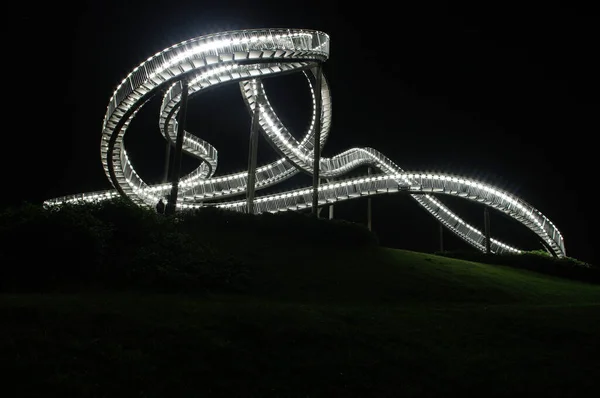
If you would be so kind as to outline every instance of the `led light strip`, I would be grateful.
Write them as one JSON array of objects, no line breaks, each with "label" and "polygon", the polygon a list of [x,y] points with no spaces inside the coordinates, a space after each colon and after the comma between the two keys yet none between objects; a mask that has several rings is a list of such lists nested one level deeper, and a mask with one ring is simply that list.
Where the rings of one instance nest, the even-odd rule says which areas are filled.
[{"label": "led light strip", "polygon": [[[256,173],[256,189],[261,189],[287,179],[301,170],[312,174],[316,117],[321,118],[321,149],[327,140],[331,123],[331,99],[327,82],[323,77],[321,89],[322,105],[320,115],[317,115],[313,68],[329,58],[329,36],[323,32],[297,29],[259,29],[225,32],[191,39],[177,44],[157,53],[136,67],[121,83],[110,98],[103,124],[101,151],[103,167],[116,191],[98,192],[48,200],[47,205],[84,200],[102,200],[124,194],[140,205],[152,206],[172,189],[170,184],[147,185],[136,172],[124,147],[124,137],[130,122],[141,107],[160,90],[165,89],[159,120],[161,134],[172,143],[176,140],[177,117],[184,79],[188,84],[190,96],[227,83],[238,82],[249,111],[258,102],[260,127],[268,141],[284,157],[274,162],[258,167]],[[455,234],[479,250],[485,250],[485,236],[481,231],[468,224],[435,198],[433,194],[457,195],[496,208],[523,224],[539,236],[550,251],[559,256],[566,256],[563,237],[555,226],[535,208],[510,194],[470,179],[438,173],[408,173],[373,148],[353,148],[330,158],[320,158],[320,176],[327,179],[336,178],[361,165],[368,165],[378,170],[378,174],[325,184],[319,187],[319,203],[330,203],[355,197],[406,189],[418,203]],[[245,193],[248,175],[246,171],[215,177],[218,160],[217,150],[210,144],[186,131],[184,135],[183,151],[199,159],[199,167],[181,179],[177,207],[182,209],[197,208],[209,205],[211,201]],[[302,140],[296,140],[279,118],[268,100],[261,78],[302,70],[308,80],[313,102],[311,122]],[[299,209],[311,206],[312,189],[304,188],[275,195],[257,197],[254,202],[255,213]],[[495,239],[491,239],[492,252],[516,252],[520,250]],[[241,211],[245,211],[246,201],[234,200],[213,205]]]}]

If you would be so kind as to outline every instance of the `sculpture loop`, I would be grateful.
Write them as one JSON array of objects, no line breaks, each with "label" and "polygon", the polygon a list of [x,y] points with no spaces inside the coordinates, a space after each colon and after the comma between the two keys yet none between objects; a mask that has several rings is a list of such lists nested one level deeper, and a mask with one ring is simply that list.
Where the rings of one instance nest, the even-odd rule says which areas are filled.
[{"label": "sculpture loop", "polygon": [[[301,171],[313,174],[316,117],[320,118],[320,148],[327,142],[331,124],[331,101],[328,84],[323,76],[320,90],[322,102],[318,110],[315,99],[315,68],[329,58],[330,37],[324,32],[301,29],[256,29],[218,33],[199,37],[176,44],[148,58],[127,75],[110,98],[102,126],[101,157],[104,169],[115,190],[87,193],[48,200],[44,204],[51,205],[80,200],[100,200],[124,194],[140,205],[152,206],[169,192],[171,184],[147,185],[136,172],[123,145],[128,126],[138,110],[157,93],[164,91],[159,118],[160,131],[169,142],[174,143],[177,135],[177,119],[184,80],[188,87],[190,97],[211,88],[236,82],[250,111],[258,106],[260,128],[271,145],[281,156],[280,160],[257,167],[255,175],[255,189],[261,189],[282,181]],[[507,192],[468,178],[441,173],[407,172],[373,148],[353,148],[330,158],[319,158],[319,176],[330,181],[318,187],[318,204],[325,204],[374,194],[404,191],[452,232],[477,249],[485,251],[485,234],[464,221],[434,196],[440,194],[453,195],[492,207],[510,216],[537,234],[546,249],[560,258],[566,255],[563,237],[552,222],[532,206]],[[248,171],[220,176],[215,175],[218,162],[217,150],[209,143],[186,131],[184,135],[182,151],[200,160],[200,166],[180,179],[177,206],[181,209],[203,207],[212,201],[246,193]],[[303,138],[298,142],[278,117],[268,99],[260,78],[302,71],[306,77],[313,97],[312,120]],[[253,203],[255,213],[303,209],[312,206],[312,188],[303,188],[282,193],[257,197]],[[373,175],[339,180],[345,173],[366,164],[379,172]],[[214,206],[240,211],[246,211],[245,199],[218,202]],[[492,238],[490,246],[493,253],[520,252],[516,248]]]}]

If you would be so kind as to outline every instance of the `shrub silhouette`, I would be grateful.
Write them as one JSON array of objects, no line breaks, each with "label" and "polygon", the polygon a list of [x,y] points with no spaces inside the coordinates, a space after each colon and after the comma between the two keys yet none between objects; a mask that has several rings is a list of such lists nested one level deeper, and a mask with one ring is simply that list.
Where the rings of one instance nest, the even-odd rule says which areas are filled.
[{"label": "shrub silhouette", "polygon": [[4,209],[0,214],[0,290],[5,291],[22,291],[67,290],[89,288],[190,289],[194,290],[219,289],[241,289],[250,276],[246,258],[273,245],[284,246],[298,245],[352,247],[377,245],[377,237],[361,225],[346,222],[317,219],[309,215],[290,212],[271,214],[252,215],[215,208],[179,212],[171,216],[156,214],[154,210],[137,206],[127,199],[118,198],[96,203],[66,204],[45,209],[41,206],[30,204]]},{"label": "shrub silhouette", "polygon": [[21,207],[6,209],[0,216],[0,239],[2,243],[1,258],[3,264],[0,271],[0,286],[10,285],[18,282],[32,289],[38,289],[44,285],[69,284],[84,282],[90,282],[102,261],[107,247],[109,232],[101,221],[89,214],[85,209],[74,206],[66,206],[60,209],[45,210],[38,206],[27,204]]}]

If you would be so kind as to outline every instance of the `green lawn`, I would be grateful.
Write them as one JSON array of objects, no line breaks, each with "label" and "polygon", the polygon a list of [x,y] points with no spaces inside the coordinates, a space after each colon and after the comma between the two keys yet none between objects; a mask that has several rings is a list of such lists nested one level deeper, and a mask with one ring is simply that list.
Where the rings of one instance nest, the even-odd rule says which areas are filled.
[{"label": "green lawn", "polygon": [[307,250],[279,248],[271,255],[252,259],[247,285],[236,293],[189,295],[137,293],[20,294],[0,295],[0,357],[3,397],[65,397],[285,397],[514,396],[575,397],[596,394],[600,364],[600,287],[498,266],[492,266],[405,251],[388,249],[358,250]]}]

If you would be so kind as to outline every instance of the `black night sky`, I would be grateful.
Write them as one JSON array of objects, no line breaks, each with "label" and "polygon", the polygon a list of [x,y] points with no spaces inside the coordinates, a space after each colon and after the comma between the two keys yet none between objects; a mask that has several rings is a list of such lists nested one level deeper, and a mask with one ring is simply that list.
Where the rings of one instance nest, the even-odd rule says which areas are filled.
[{"label": "black night sky", "polygon": [[[57,196],[111,188],[100,164],[101,123],[112,91],[128,72],[149,56],[173,44],[203,34],[226,30],[265,27],[291,27],[323,30],[331,35],[331,57],[323,69],[332,89],[333,119],[331,137],[322,154],[327,157],[352,147],[368,146],[378,149],[406,170],[446,171],[492,183],[526,200],[551,219],[564,235],[568,256],[597,263],[591,237],[596,208],[595,190],[598,122],[599,62],[595,59],[600,31],[594,11],[565,2],[546,2],[526,7],[524,2],[375,2],[253,1],[232,3],[225,1],[77,1],[77,10],[69,3],[22,4],[9,16],[12,35],[3,67],[8,85],[4,91],[5,137],[3,203],[38,202]],[[242,169],[247,165],[247,148],[250,120],[235,84],[190,100],[188,129],[212,143],[219,151],[219,174]],[[384,245],[434,252],[437,248],[437,228],[434,220],[406,197],[389,195],[373,198],[373,226]],[[126,139],[127,148],[142,177],[151,183],[159,181],[163,167],[164,145],[158,130],[158,98],[154,99],[135,118]],[[308,122],[308,90],[300,74],[268,80],[265,84],[275,106],[294,133],[300,134]],[[509,243],[531,249],[541,248],[525,228],[493,212],[491,233]],[[484,215],[480,206],[440,197],[467,220],[482,228]],[[366,208],[365,199],[339,205],[339,217],[364,223]],[[299,176],[272,191],[311,184],[309,176]],[[277,157],[264,141],[259,146],[259,164]],[[463,244],[448,237],[449,248],[463,248]],[[184,171],[197,165],[186,159]]]}]

